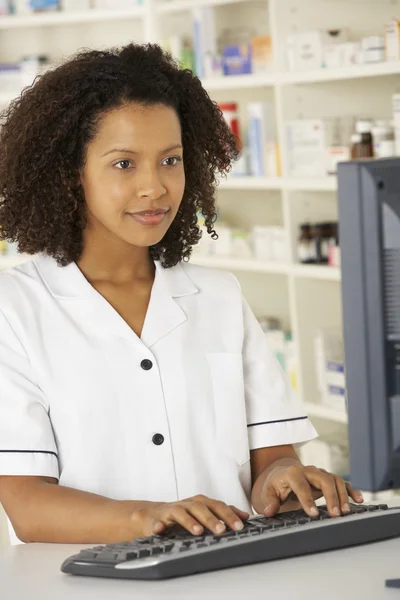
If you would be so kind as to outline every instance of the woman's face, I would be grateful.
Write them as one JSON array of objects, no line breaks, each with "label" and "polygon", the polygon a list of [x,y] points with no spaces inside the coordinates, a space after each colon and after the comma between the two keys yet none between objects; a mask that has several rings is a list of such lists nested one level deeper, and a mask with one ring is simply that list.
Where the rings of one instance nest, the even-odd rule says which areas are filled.
[{"label": "woman's face", "polygon": [[136,104],[130,104],[105,114],[99,126],[96,136],[88,145],[86,162],[81,173],[81,183],[84,191],[88,216],[87,234],[99,235],[101,239],[109,239],[110,234],[129,245],[140,247],[148,247],[161,241],[176,216],[184,192],[185,180],[180,122],[175,111],[163,105],[146,107]]}]

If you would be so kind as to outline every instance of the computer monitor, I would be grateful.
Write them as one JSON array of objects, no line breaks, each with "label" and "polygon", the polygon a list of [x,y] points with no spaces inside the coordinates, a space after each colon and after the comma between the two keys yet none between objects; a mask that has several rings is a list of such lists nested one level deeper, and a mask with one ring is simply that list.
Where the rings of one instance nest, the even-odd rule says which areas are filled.
[{"label": "computer monitor", "polygon": [[366,160],[340,164],[338,169],[339,191],[339,230],[342,261],[342,275],[343,319],[347,397],[349,424],[350,472],[352,485],[363,490],[375,491],[400,487],[400,158],[378,160]]}]

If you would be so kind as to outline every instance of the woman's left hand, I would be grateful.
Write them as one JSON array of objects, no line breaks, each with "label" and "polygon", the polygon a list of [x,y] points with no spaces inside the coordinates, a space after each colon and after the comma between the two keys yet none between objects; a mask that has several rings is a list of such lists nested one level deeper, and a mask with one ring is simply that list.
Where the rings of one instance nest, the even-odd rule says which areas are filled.
[{"label": "woman's left hand", "polygon": [[[305,466],[299,463],[288,466],[278,466],[271,471],[267,478],[262,491],[262,498],[265,506],[264,513],[266,517],[271,517],[278,513],[284,503],[292,504],[291,500],[297,501],[309,516],[316,517],[319,512],[314,500],[324,496],[329,514],[333,517],[350,512],[349,496],[357,503],[363,503],[363,497],[359,491],[353,489],[351,485],[340,477],[314,466]],[[288,506],[288,510],[292,508]]]}]

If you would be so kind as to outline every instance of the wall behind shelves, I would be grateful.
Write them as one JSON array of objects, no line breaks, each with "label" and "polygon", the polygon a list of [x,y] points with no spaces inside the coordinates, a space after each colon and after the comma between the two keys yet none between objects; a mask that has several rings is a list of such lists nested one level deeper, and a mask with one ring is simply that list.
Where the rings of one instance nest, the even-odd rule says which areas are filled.
[{"label": "wall behind shelves", "polygon": [[[269,226],[283,226],[282,200],[280,192],[266,191],[241,191],[219,190],[217,198],[217,206],[222,219],[232,226],[249,231],[255,224]],[[218,220],[215,227],[218,234]]]}]

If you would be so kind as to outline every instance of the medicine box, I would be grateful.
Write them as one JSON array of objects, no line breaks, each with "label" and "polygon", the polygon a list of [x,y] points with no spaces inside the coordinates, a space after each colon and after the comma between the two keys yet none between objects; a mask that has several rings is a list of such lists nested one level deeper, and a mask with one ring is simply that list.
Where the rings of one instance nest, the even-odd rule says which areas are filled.
[{"label": "medicine box", "polygon": [[253,176],[258,176],[275,177],[279,175],[278,154],[278,149],[276,141],[276,123],[274,107],[272,103],[268,102],[250,102],[247,107],[248,113],[248,130],[249,160],[250,174]]},{"label": "medicine box", "polygon": [[328,46],[340,44],[348,41],[348,29],[338,29],[336,30],[317,30],[292,34],[287,39],[288,68],[293,71],[316,70],[324,67],[325,61],[325,47]]},{"label": "medicine box", "polygon": [[254,36],[251,41],[252,65],[252,73],[261,73],[269,71],[272,69],[273,58],[272,47],[272,40],[271,36]]},{"label": "medicine box", "polygon": [[392,21],[385,25],[385,45],[386,61],[395,61],[400,59],[400,21],[396,20],[392,20]]},{"label": "medicine box", "polygon": [[239,45],[229,45],[224,48],[222,54],[222,62],[223,72],[225,76],[248,74],[252,74],[252,48],[251,44],[241,44]]},{"label": "medicine box", "polygon": [[287,150],[288,164],[288,174],[292,177],[324,177],[326,174],[326,138],[324,121],[320,119],[313,119],[311,120],[300,120],[287,122],[286,127]]}]

